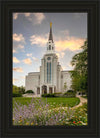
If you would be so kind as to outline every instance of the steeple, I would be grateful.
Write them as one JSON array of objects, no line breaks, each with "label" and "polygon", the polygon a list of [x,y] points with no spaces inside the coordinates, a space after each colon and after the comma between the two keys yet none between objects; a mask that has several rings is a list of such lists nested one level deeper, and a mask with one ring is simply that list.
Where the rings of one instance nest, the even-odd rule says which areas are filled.
[{"label": "steeple", "polygon": [[50,22],[50,31],[49,36],[49,40],[52,40],[53,43],[53,39],[52,30],[52,22]]},{"label": "steeple", "polygon": [[52,28],[52,23],[50,21],[50,29],[49,38],[47,44],[47,49],[46,53],[55,53],[55,46],[53,41]]}]

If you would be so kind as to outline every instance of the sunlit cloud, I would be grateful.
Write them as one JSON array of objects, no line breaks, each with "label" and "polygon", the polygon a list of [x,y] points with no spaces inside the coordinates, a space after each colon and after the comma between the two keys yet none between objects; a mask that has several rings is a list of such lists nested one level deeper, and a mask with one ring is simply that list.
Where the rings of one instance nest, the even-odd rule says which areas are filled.
[{"label": "sunlit cloud", "polygon": [[33,34],[30,38],[31,45],[35,45],[34,44],[44,47],[45,47],[47,42],[47,38],[42,36],[34,35]]},{"label": "sunlit cloud", "polygon": [[20,79],[25,79],[25,76],[20,76]]},{"label": "sunlit cloud", "polygon": [[30,58],[27,58],[22,61],[26,64],[30,64],[28,65],[32,64],[32,62]]},{"label": "sunlit cloud", "polygon": [[31,57],[32,57],[32,53],[27,53],[26,56]]},{"label": "sunlit cloud", "polygon": [[13,48],[13,53],[17,53],[18,52],[14,49]]},{"label": "sunlit cloud", "polygon": [[18,14],[20,13],[15,13],[13,14],[13,18],[15,21],[18,17]]},{"label": "sunlit cloud", "polygon": [[32,53],[28,53],[26,54],[29,58],[30,56],[34,61],[38,61],[39,59],[33,56],[32,57]]},{"label": "sunlit cloud", "polygon": [[[81,38],[74,37],[68,36],[67,36],[65,40],[62,40],[61,37],[58,41],[56,38],[55,43],[55,48],[57,52],[61,52],[62,50],[62,52],[68,49],[72,51],[80,50],[82,45],[84,44],[85,39]],[[31,45],[35,45],[34,44],[41,47],[46,47],[46,45],[48,38],[47,40],[47,35],[43,36],[36,35],[32,35],[30,38]]]},{"label": "sunlit cloud", "polygon": [[13,36],[13,41],[20,42],[26,43],[25,42],[25,37],[24,39],[23,34],[18,34],[14,33]]},{"label": "sunlit cloud", "polygon": [[17,81],[19,80],[15,78],[13,78],[13,79],[13,83]]},{"label": "sunlit cloud", "polygon": [[29,17],[31,14],[32,13],[22,13],[27,17]]},{"label": "sunlit cloud", "polygon": [[13,46],[13,53],[18,53],[18,50],[20,52],[24,52],[24,45],[20,44],[18,44],[14,43]]},{"label": "sunlit cloud", "polygon": [[13,57],[13,62],[16,63],[20,63],[20,61],[15,57]]},{"label": "sunlit cloud", "polygon": [[67,39],[65,40],[61,40],[55,41],[56,48],[55,46],[56,50],[56,51],[60,52],[61,51],[66,51],[64,50],[68,49],[72,51],[80,50],[82,48],[80,48],[84,43],[85,39],[72,37],[67,37]]},{"label": "sunlit cloud", "polygon": [[64,52],[58,52],[60,53],[56,53],[58,57],[59,58],[63,58],[65,54]]},{"label": "sunlit cloud", "polygon": [[19,72],[23,72],[23,69],[20,67],[15,67],[14,66],[13,71]]}]

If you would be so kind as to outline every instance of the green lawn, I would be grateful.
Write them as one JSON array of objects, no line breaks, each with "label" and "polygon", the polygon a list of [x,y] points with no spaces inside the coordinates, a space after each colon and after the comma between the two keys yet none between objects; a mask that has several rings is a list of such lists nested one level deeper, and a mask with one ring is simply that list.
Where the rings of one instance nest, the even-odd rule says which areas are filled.
[{"label": "green lawn", "polygon": [[[60,107],[61,105],[64,106],[68,106],[72,107],[78,104],[79,104],[80,100],[79,98],[64,98],[60,97],[54,98],[49,97],[51,98],[40,98],[45,102],[46,102],[52,106],[50,107],[54,107],[52,108],[56,107]],[[26,97],[15,97],[17,98],[13,98],[13,108],[15,106],[15,102],[17,102],[19,104],[24,105],[28,105],[30,102],[31,104],[32,98]],[[39,98],[33,98],[33,102],[36,102],[34,101],[41,99]]]}]

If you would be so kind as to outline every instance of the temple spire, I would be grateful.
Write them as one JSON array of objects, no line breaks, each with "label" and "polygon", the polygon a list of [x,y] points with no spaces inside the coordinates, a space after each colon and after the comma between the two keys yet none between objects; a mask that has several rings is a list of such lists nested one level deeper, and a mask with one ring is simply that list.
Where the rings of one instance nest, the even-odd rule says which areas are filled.
[{"label": "temple spire", "polygon": [[53,43],[53,39],[52,30],[52,22],[50,22],[50,31],[49,36],[49,40],[52,40]]}]

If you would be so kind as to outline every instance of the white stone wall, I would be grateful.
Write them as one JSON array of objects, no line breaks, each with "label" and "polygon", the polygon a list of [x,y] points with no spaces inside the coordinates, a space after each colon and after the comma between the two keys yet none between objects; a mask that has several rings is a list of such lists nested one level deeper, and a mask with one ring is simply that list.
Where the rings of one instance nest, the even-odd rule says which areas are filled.
[{"label": "white stone wall", "polygon": [[25,91],[29,90],[33,90],[36,94],[37,90],[37,88],[40,84],[40,72],[32,72],[34,73],[30,73],[26,76],[25,83]]},{"label": "white stone wall", "polygon": [[72,79],[71,80],[71,75],[69,71],[63,71],[61,72],[62,76],[62,81],[61,86],[62,84],[61,88],[62,86],[62,92],[64,92],[64,83],[66,83],[67,87],[66,91],[71,89]]}]

